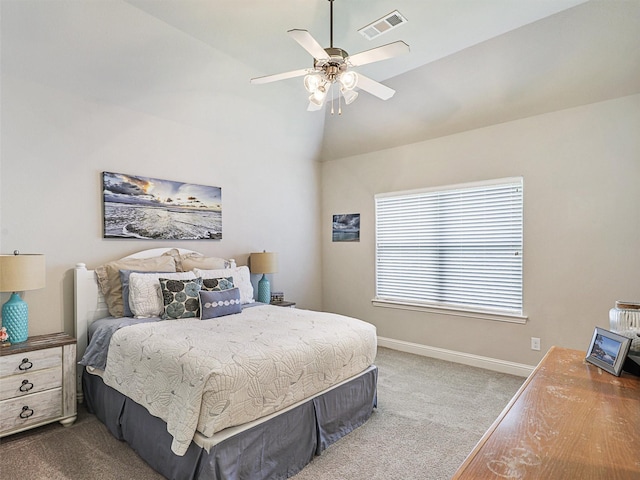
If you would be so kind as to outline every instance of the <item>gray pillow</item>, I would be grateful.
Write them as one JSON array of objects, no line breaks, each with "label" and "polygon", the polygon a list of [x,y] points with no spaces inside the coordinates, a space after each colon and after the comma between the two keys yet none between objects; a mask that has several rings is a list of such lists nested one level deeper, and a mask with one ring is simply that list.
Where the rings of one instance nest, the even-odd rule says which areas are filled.
[{"label": "gray pillow", "polygon": [[200,297],[200,303],[201,319],[204,320],[242,312],[242,307],[240,297],[240,292],[238,288],[233,288],[228,290],[218,291],[205,291],[201,290],[199,293]]}]

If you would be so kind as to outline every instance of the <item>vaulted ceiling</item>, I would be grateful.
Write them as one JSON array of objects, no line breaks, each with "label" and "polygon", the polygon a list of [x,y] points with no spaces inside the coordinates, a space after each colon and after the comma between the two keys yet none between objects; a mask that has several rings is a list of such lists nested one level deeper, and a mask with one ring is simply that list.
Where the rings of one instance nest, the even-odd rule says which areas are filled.
[{"label": "vaulted ceiling", "polygon": [[[331,116],[328,108],[307,115],[324,117],[324,133],[319,158],[326,160],[364,153],[574,106],[640,93],[640,0],[368,0],[334,0],[334,45],[352,54],[403,39],[412,49],[408,55],[357,68],[360,72],[397,90],[387,102],[363,93],[339,115]],[[231,89],[235,98],[247,93],[249,78],[313,66],[310,56],[285,33],[292,28],[306,29],[324,46],[329,46],[329,2],[325,0],[85,0],[96,18],[104,19],[103,29],[85,21],[75,1],[2,0],[3,73],[27,75],[59,88],[111,102],[144,105],[149,98],[176,90]],[[307,95],[299,77],[272,84],[250,86],[252,95],[279,96],[286,104],[297,103],[302,111],[307,108]],[[407,19],[407,23],[370,41],[356,30],[396,9]],[[191,69],[210,51],[216,51],[211,61],[221,63],[215,79],[178,78],[187,61]],[[176,37],[163,34],[169,30],[200,42],[205,49],[192,59],[178,58],[183,52],[171,43]],[[158,29],[137,32],[138,16],[153,20]],[[27,32],[20,23],[21,16],[31,27]],[[176,98],[175,116],[182,115],[179,102]],[[15,51],[8,39],[21,46]],[[166,52],[167,58],[160,58],[157,52]],[[167,75],[167,69],[175,69],[175,75]]]}]

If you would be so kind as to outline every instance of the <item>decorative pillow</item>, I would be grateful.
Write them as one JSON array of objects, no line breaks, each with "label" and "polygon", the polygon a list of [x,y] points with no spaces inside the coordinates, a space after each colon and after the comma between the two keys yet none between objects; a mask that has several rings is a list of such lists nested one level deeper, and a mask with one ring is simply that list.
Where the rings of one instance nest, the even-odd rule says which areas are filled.
[{"label": "decorative pillow", "polygon": [[222,269],[235,267],[235,261],[222,258],[212,257],[208,257],[195,253],[188,253],[180,256],[181,267],[183,271],[189,271],[196,268],[205,269]]},{"label": "decorative pillow", "polygon": [[161,316],[162,320],[171,319],[196,318],[200,316],[199,293],[202,286],[202,278],[198,278],[194,280],[178,280],[161,278],[159,279],[164,305],[163,312]]},{"label": "decorative pillow", "polygon": [[241,301],[242,304],[253,303],[255,302],[253,295],[254,293],[250,278],[250,272],[247,266],[238,267],[226,269],[208,270],[194,269],[195,276],[205,279],[227,277],[231,276],[235,287],[239,288]]},{"label": "decorative pillow", "polygon": [[129,300],[129,278],[131,273],[163,273],[165,274],[169,272],[148,272],[136,270],[120,270],[120,279],[122,287],[123,313],[122,317],[132,317],[133,315],[130,307]]},{"label": "decorative pillow", "polygon": [[151,258],[139,259],[132,258],[119,260],[107,263],[96,268],[95,270],[99,286],[104,296],[110,315],[114,317],[122,317],[124,313],[122,294],[122,287],[120,279],[120,270],[152,271],[163,272],[176,272],[176,267],[174,259],[170,256],[160,256]]},{"label": "decorative pillow", "polygon": [[131,273],[129,277],[129,305],[134,317],[139,318],[156,317],[160,317],[164,310],[164,304],[159,279],[163,278],[175,280],[193,280],[197,276],[192,272],[179,272],[175,273]]},{"label": "decorative pillow", "polygon": [[204,320],[232,314],[240,313],[242,309],[240,297],[240,291],[237,287],[222,291],[207,291],[201,290],[199,294],[200,298],[200,303],[201,319]]},{"label": "decorative pillow", "polygon": [[175,263],[176,269],[177,272],[181,272],[183,271],[181,265],[180,253],[178,249],[177,248],[173,248],[169,250],[168,250],[161,255],[164,256],[169,256],[173,258]]},{"label": "decorative pillow", "polygon": [[203,283],[202,290],[211,291],[221,291],[230,289],[234,288],[233,277],[225,277],[221,278],[211,278],[203,279]]}]

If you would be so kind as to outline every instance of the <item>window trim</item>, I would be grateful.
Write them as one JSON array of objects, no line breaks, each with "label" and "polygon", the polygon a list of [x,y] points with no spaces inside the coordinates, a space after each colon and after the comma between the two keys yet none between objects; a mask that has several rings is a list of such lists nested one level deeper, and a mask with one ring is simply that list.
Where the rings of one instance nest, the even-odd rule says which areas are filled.
[{"label": "window trim", "polygon": [[515,313],[502,313],[495,311],[483,311],[479,309],[464,309],[432,304],[425,304],[395,301],[384,299],[374,298],[371,300],[373,307],[378,307],[437,314],[447,315],[486,320],[499,321],[520,324],[526,324],[528,317],[524,314],[520,315]]},{"label": "window trim", "polygon": [[[472,306],[468,307],[452,304],[440,304],[433,302],[405,299],[393,299],[375,296],[371,301],[374,307],[379,307],[439,314],[499,321],[521,324],[525,324],[529,318],[524,312],[524,261],[523,257],[520,272],[521,293],[520,291],[521,308],[517,310],[484,308],[480,306]],[[457,189],[468,189],[513,183],[520,183],[522,190],[524,186],[523,178],[519,176],[473,182],[439,186],[417,189],[375,194],[375,203],[376,238],[375,247],[376,256],[375,263],[375,288],[377,296],[378,284],[378,241],[377,234],[378,210],[377,200],[380,198],[397,197],[405,195],[411,195],[441,191],[453,191]],[[522,224],[521,248],[520,252],[521,256],[524,249],[524,224]],[[524,214],[524,206],[522,202],[522,214]]]}]

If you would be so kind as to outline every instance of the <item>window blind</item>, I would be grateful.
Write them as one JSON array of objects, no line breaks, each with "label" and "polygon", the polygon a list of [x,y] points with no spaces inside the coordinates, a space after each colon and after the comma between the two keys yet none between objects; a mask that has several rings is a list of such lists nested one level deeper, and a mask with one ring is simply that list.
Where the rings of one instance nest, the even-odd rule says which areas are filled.
[{"label": "window blind", "polygon": [[523,183],[521,177],[434,189],[376,195],[376,299],[465,309],[522,314],[522,271]]}]

